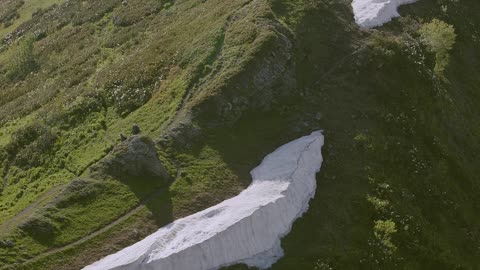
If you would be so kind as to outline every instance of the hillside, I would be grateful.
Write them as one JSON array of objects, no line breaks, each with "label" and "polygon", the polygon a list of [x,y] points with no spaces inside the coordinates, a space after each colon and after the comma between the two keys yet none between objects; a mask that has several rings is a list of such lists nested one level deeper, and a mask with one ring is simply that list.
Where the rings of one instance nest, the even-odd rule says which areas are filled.
[{"label": "hillside", "polygon": [[[308,212],[294,224],[292,232],[281,242],[286,255],[270,269],[477,269],[480,264],[480,165],[480,16],[480,1],[424,0],[400,7],[401,18],[369,31],[355,24],[350,0],[179,0],[175,1],[141,0],[64,1],[56,0],[0,0],[0,209],[0,269],[79,269],[101,258],[134,243],[168,223],[233,197],[250,184],[250,170],[278,146],[322,128],[325,136],[322,171],[317,175],[317,190]],[[456,36],[450,50],[434,51],[427,39],[434,18],[453,28]],[[120,134],[130,137],[133,124],[142,129],[135,146],[146,151],[144,156],[132,160],[126,147],[134,138],[121,143]],[[241,265],[229,269],[247,269]]]}]

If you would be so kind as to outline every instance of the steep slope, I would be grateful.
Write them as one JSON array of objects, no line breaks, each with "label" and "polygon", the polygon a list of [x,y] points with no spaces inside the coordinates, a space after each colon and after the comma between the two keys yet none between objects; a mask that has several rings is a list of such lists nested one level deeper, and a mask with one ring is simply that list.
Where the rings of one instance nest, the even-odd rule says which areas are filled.
[{"label": "steep slope", "polygon": [[[263,1],[204,2],[184,1],[176,3],[152,1],[131,1],[125,4],[119,1],[66,2],[34,12],[30,20],[20,17],[25,22],[4,38],[2,49],[1,105],[2,193],[0,200],[1,217],[0,236],[9,244],[1,245],[0,261],[4,266],[35,268],[78,268],[111,252],[111,248],[137,241],[157,227],[180,217],[217,203],[236,194],[249,184],[248,171],[255,163],[254,159],[239,163],[244,173],[237,173],[238,167],[231,168],[217,148],[218,141],[210,142],[189,140],[197,133],[191,121],[191,108],[223,91],[223,87],[239,82],[253,86],[243,94],[251,100],[262,95],[273,95],[273,83],[288,79],[291,42],[284,28],[276,21],[267,3]],[[144,135],[155,138],[161,146],[160,157],[175,183],[167,188],[164,180],[144,175],[110,175],[104,165],[120,134],[127,134],[134,123],[139,125]],[[257,142],[242,146],[239,156],[250,148],[265,152],[289,138],[282,137],[261,145]],[[93,235],[114,224],[119,225],[93,239]],[[265,77],[251,80],[249,76],[263,70]],[[137,226],[131,224],[143,224],[135,233],[121,231]],[[101,247],[94,243],[106,237],[110,243]],[[166,191],[158,199],[145,200],[162,190]],[[256,106],[262,107],[274,101],[267,98]],[[115,223],[127,215],[132,217],[121,224]],[[224,123],[223,119],[212,119],[212,123]],[[72,257],[66,264],[65,253]],[[81,245],[94,245],[87,249]]]},{"label": "steep slope", "polygon": [[[478,1],[421,1],[398,8],[402,17],[373,30],[361,29],[355,22],[350,1],[262,0],[245,1],[187,0],[158,2],[146,0],[61,2],[37,1],[39,10],[28,0],[23,4],[10,0],[2,16],[0,60],[0,175],[3,184],[0,202],[0,266],[15,269],[78,269],[139,240],[174,220],[207,208],[236,195],[250,183],[248,172],[276,147],[313,130],[325,129],[326,142],[323,167],[317,179],[317,194],[308,213],[294,224],[291,232],[282,243],[286,256],[273,265],[273,269],[475,269],[479,264],[479,176],[480,94],[480,19],[477,14],[480,7]],[[139,125],[149,145],[155,147],[172,180],[165,186],[163,179],[134,175],[120,177],[98,172],[98,161],[107,159],[121,132],[128,135],[134,122]],[[444,71],[441,75],[434,71],[438,57],[423,42],[418,30],[435,18],[453,26],[457,36]]]},{"label": "steep slope", "polygon": [[266,157],[259,166],[252,170],[252,184],[238,195],[190,216],[177,220],[137,243],[84,268],[85,270],[106,269],[143,269],[147,268],[170,269],[203,269],[207,270],[242,263],[252,267],[267,269],[284,255],[279,242],[290,230],[293,222],[307,210],[309,200],[314,196],[316,184],[315,175],[319,170],[322,162],[321,149],[323,145],[323,136],[317,131],[280,147]]},{"label": "steep slope", "polygon": [[[311,269],[316,265],[338,269],[476,269],[478,263],[476,247],[479,242],[478,219],[475,214],[480,205],[475,195],[479,191],[478,174],[478,116],[479,94],[478,90],[479,44],[473,33],[478,33],[479,21],[469,10],[479,10],[478,2],[447,3],[443,9],[440,1],[425,3],[419,2],[399,8],[404,17],[394,21],[377,30],[365,32],[370,42],[360,44],[349,26],[338,27],[351,17],[348,12],[341,13],[341,5],[332,4],[312,10],[296,25],[298,42],[297,67],[298,86],[309,99],[302,105],[310,108],[312,115],[319,110],[322,117],[320,121],[328,142],[316,197],[313,201],[311,211],[295,227],[284,246],[287,256],[271,269]],[[434,18],[439,18],[453,25],[458,37],[451,55],[450,63],[443,79],[433,76],[433,56],[419,41],[417,30],[421,24]],[[331,57],[328,52],[342,52],[342,56]],[[285,11],[279,2],[278,10]],[[337,44],[348,44],[343,48]]]}]

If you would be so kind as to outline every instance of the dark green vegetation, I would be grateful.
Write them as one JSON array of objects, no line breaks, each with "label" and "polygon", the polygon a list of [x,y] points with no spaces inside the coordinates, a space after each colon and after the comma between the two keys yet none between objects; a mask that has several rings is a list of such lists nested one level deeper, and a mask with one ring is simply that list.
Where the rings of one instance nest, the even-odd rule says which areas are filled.
[{"label": "dark green vegetation", "polygon": [[[0,191],[0,267],[16,269],[77,269],[140,239],[171,220],[197,211],[238,193],[250,180],[248,173],[265,155],[281,144],[320,128],[325,130],[324,166],[318,177],[317,195],[306,215],[294,225],[292,232],[282,241],[286,254],[272,269],[477,269],[480,264],[480,188],[479,184],[480,132],[480,3],[476,1],[423,0],[401,8],[404,17],[376,30],[362,31],[354,24],[349,1],[307,0],[190,0],[168,1],[146,0],[60,1],[0,1]],[[121,133],[128,134],[133,123],[139,124],[144,135],[152,137],[159,156],[170,176],[170,182],[147,175],[97,173],[108,161]],[[435,68],[438,56],[421,35],[422,26],[436,18],[454,27],[457,39],[448,54],[448,64],[440,75]]]}]

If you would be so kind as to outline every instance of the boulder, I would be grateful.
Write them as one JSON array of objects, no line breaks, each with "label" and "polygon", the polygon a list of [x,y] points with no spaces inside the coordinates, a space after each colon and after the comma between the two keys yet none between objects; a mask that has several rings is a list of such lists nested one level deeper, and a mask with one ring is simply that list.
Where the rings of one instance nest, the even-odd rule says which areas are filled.
[{"label": "boulder", "polygon": [[134,135],[117,145],[109,155],[92,168],[92,173],[106,173],[112,176],[121,178],[128,177],[158,177],[164,179],[168,179],[169,177],[168,173],[162,162],[158,157],[156,150],[155,143],[149,137],[145,136]]}]

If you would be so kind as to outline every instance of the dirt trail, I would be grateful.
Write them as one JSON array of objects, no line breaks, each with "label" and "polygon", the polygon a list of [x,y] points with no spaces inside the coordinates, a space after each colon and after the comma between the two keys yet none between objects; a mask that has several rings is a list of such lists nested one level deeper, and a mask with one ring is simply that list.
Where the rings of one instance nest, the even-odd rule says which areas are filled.
[{"label": "dirt trail", "polygon": [[[169,120],[163,125],[162,130],[168,131],[177,124],[184,114],[189,113],[185,111],[185,110],[189,101],[190,101],[193,95],[196,94],[197,90],[201,89],[206,82],[211,78],[217,74],[223,66],[223,63],[220,61],[217,67],[208,74],[201,76],[197,78],[188,86],[186,91],[183,96],[173,117]],[[210,61],[209,65],[212,65],[217,62],[222,58],[226,33],[227,33],[234,18],[236,13],[246,6],[252,3],[254,0],[250,0],[245,2],[227,16],[225,24],[219,38],[221,40],[215,49],[214,56]]]},{"label": "dirt trail", "polygon": [[66,185],[61,185],[52,188],[40,195],[34,202],[30,204],[24,209],[12,218],[0,225],[0,236],[10,231],[12,227],[20,223],[24,219],[31,215],[35,209],[45,203],[52,197],[60,193]]},{"label": "dirt trail", "polygon": [[[132,216],[141,210],[148,202],[157,197],[163,194],[168,189],[164,188],[154,192],[141,201],[137,206],[116,219],[107,225],[75,241],[64,246],[51,249],[48,250],[23,262],[22,264],[26,264],[34,262],[40,259],[56,253],[64,251],[72,247],[83,243],[103,233],[117,225],[125,221]],[[0,268],[0,270],[15,269],[15,266],[5,266]]]}]

